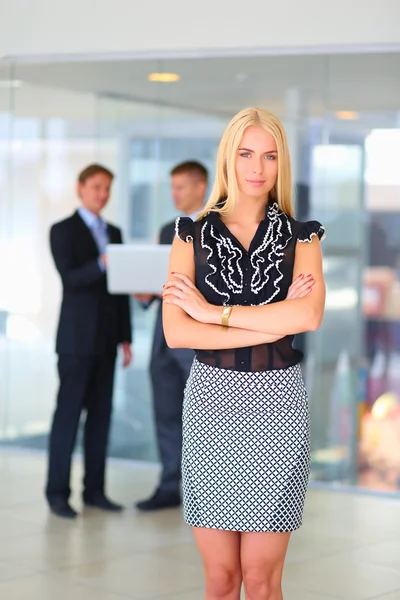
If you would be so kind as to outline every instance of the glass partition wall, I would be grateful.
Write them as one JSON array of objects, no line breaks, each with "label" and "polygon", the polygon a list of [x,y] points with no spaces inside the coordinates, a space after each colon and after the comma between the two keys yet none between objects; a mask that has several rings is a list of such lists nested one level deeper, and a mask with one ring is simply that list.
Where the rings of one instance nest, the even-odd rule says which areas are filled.
[{"label": "glass partition wall", "polygon": [[[181,160],[196,159],[207,165],[213,178],[218,141],[226,123],[235,112],[248,105],[260,105],[274,111],[285,123],[292,154],[297,218],[321,220],[327,229],[327,237],[323,244],[327,295],[325,319],[319,332],[298,336],[296,342],[305,352],[303,368],[309,391],[312,417],[312,481],[327,485],[352,485],[395,493],[400,488],[400,276],[400,178],[396,161],[400,148],[400,54],[365,55],[245,57],[154,61],[99,61],[51,64],[0,64],[0,247],[2,251],[0,303],[0,442],[6,445],[45,449],[57,385],[54,339],[60,300],[60,283],[49,252],[48,231],[51,224],[71,213],[77,206],[75,176],[88,162],[99,161],[117,173],[107,217],[122,227],[126,241],[153,241],[159,226],[175,217],[169,190],[169,170]],[[148,461],[158,460],[155,445],[148,366],[155,307],[145,312],[133,302],[135,361],[127,371],[118,367],[110,455]],[[170,82],[151,81],[153,73],[169,73]]]}]

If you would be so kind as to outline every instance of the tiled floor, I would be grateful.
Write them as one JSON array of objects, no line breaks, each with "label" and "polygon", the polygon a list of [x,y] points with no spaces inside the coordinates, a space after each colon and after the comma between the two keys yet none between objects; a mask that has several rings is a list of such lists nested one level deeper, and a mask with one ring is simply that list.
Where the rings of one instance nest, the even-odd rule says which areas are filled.
[{"label": "tiled floor", "polygon": [[[133,501],[146,495],[152,488],[157,474],[155,470],[120,462],[109,464],[109,491],[112,498],[125,502],[129,508],[121,515],[105,515],[94,510],[87,511],[75,522],[67,522],[50,516],[42,497],[45,462],[44,455],[2,450],[0,456],[0,600],[142,600],[203,600],[202,569],[189,527],[183,523],[180,511],[168,511],[152,515],[138,514],[132,507]],[[292,536],[284,576],[285,600],[359,600],[363,599],[400,600],[400,500],[310,490],[308,495],[304,526]],[[74,469],[74,488],[79,489],[80,467],[79,460]],[[76,492],[72,503],[80,508],[80,499]]]}]

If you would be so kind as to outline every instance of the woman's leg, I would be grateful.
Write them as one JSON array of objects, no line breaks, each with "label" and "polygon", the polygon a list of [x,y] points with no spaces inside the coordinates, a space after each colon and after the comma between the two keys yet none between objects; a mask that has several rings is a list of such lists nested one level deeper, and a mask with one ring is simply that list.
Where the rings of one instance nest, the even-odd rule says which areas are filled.
[{"label": "woman's leg", "polygon": [[240,562],[240,533],[222,530],[193,527],[196,542],[202,558],[205,576],[206,588],[206,595],[205,600],[240,600],[240,593],[242,582],[242,578]]},{"label": "woman's leg", "polygon": [[243,533],[241,540],[241,568],[243,576],[246,600],[283,600],[281,584],[284,562],[290,536],[290,533],[280,533],[267,532],[263,533]]}]

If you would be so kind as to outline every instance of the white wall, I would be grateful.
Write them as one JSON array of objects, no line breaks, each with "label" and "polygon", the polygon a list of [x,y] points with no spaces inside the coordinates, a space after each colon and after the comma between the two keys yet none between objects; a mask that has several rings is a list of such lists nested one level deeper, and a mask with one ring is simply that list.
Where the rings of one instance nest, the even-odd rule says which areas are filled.
[{"label": "white wall", "polygon": [[274,2],[258,0],[248,3],[238,0],[203,0],[199,1],[171,0],[142,1],[138,0],[71,0],[66,1],[42,0],[0,0],[0,56],[99,53],[155,53],[179,51],[200,51],[210,49],[249,49],[260,48],[285,50],[315,47],[367,47],[400,45],[400,0],[336,0],[332,2],[325,0],[281,0]]}]

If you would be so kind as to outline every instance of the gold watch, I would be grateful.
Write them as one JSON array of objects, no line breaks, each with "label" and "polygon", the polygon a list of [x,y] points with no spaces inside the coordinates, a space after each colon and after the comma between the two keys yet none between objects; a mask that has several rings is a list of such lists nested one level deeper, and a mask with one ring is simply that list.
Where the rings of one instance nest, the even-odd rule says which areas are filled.
[{"label": "gold watch", "polygon": [[223,327],[228,328],[229,326],[229,318],[231,314],[232,310],[232,306],[225,306],[223,309],[221,316],[221,322]]}]

